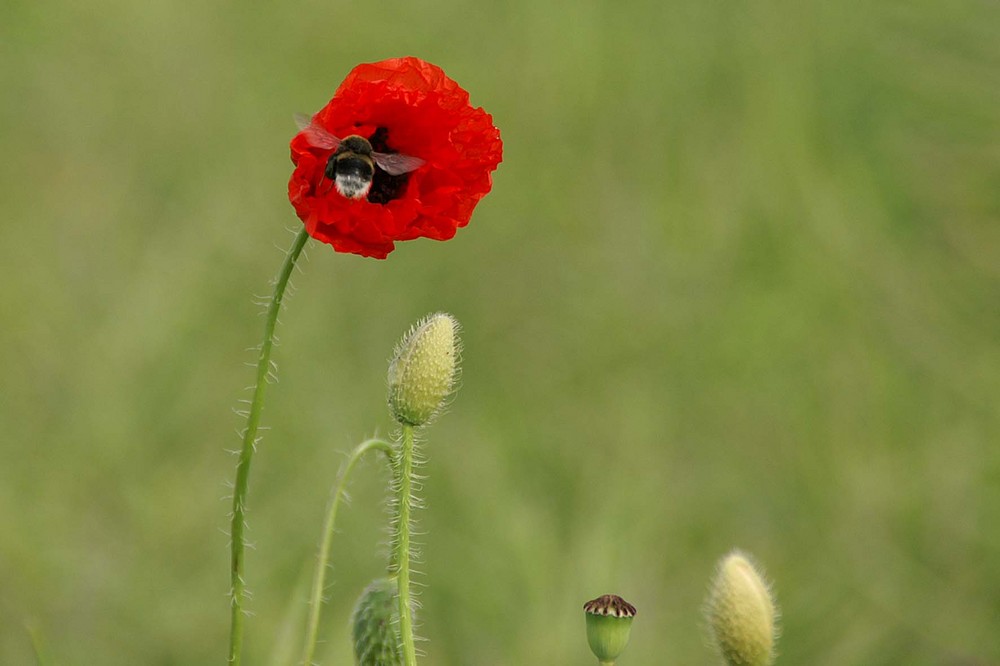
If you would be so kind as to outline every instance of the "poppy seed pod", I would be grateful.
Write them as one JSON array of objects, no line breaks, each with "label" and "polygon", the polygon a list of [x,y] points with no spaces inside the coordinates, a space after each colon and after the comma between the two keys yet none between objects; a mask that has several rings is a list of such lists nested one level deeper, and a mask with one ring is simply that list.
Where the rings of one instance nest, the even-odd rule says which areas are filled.
[{"label": "poppy seed pod", "polygon": [[388,377],[389,392],[388,401],[391,412],[396,420],[404,425],[421,426],[430,421],[439,411],[454,388],[458,369],[459,341],[457,335],[458,323],[450,314],[438,313],[429,316],[419,322],[410,330],[397,347],[389,368]]},{"label": "poppy seed pod", "polygon": [[353,613],[352,622],[352,634],[354,642],[355,663],[359,666],[401,666],[403,662],[398,631],[397,605],[395,596],[396,582],[387,578],[373,580],[359,598]]},{"label": "poppy seed pod", "polygon": [[632,622],[636,612],[636,608],[617,595],[603,595],[585,604],[587,635],[590,648],[601,664],[613,664],[628,644]]},{"label": "poppy seed pod", "polygon": [[750,558],[739,551],[734,551],[720,560],[713,578],[708,598],[705,605],[705,612],[718,650],[728,666],[770,666],[775,659],[774,646],[777,635],[776,627],[778,615],[772,592],[759,569]]}]

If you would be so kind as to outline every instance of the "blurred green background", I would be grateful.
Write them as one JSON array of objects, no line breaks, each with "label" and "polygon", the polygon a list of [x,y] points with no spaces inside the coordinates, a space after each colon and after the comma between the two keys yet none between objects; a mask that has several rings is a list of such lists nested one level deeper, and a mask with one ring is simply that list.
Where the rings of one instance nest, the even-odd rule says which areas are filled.
[{"label": "blurred green background", "polygon": [[[464,378],[451,411],[428,432],[422,627],[427,664],[589,664],[581,604],[602,593],[619,593],[640,609],[622,664],[714,664],[702,634],[699,608],[715,560],[736,545],[757,555],[773,579],[784,616],[780,664],[999,664],[1000,649],[1000,5],[979,0],[800,2],[649,1],[345,3],[7,2],[0,9],[0,259],[0,664],[33,663],[26,625],[36,628],[54,664],[223,664],[228,632],[227,484],[233,475],[238,406],[263,325],[252,295],[265,293],[298,224],[286,197],[293,112],[318,110],[355,63],[412,53],[440,65],[494,116],[507,148],[492,192],[452,242],[406,242],[384,262],[343,255],[313,243],[279,331],[280,384],[271,389],[251,483],[248,577],[253,596],[246,664],[291,665],[297,660],[308,577],[329,488],[350,447],[367,435],[392,432],[384,401],[384,373],[393,344],[412,321],[444,309],[464,323]],[[347,623],[354,598],[382,569],[385,471],[370,463],[361,469],[337,539],[321,663],[350,664]]]}]

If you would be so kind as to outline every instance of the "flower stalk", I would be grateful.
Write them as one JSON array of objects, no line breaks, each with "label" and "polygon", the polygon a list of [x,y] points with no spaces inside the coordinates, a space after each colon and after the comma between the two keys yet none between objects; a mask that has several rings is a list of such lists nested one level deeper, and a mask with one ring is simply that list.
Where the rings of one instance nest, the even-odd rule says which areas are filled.
[{"label": "flower stalk", "polygon": [[309,237],[306,230],[301,228],[287,254],[275,283],[273,293],[266,312],[264,336],[258,354],[255,383],[237,466],[233,495],[230,536],[231,542],[231,625],[228,663],[237,666],[241,663],[245,613],[243,601],[246,594],[245,569],[245,519],[250,467],[257,440],[261,414],[263,407],[265,390],[272,368],[270,359],[274,341],[274,333],[278,316],[292,271]]},{"label": "flower stalk", "polygon": [[326,516],[320,549],[317,558],[317,562],[310,599],[310,608],[303,654],[302,664],[307,665],[312,664],[317,641],[320,616],[323,602],[323,591],[325,587],[325,575],[329,566],[330,552],[338,509],[346,492],[347,482],[357,462],[369,451],[382,451],[391,461],[394,455],[392,447],[388,442],[373,438],[363,442],[354,449],[340,475]]},{"label": "flower stalk", "polygon": [[397,462],[396,497],[398,514],[397,519],[394,560],[397,580],[400,632],[404,662],[405,666],[416,666],[416,659],[413,630],[412,609],[410,594],[410,535],[413,498],[411,494],[412,486],[414,447],[414,427],[408,424],[403,424]]}]

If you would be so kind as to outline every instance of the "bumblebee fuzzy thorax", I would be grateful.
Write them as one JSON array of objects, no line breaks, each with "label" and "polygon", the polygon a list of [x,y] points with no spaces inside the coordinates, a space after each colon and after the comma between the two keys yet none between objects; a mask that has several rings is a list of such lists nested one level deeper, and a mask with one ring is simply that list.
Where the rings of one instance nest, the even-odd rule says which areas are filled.
[{"label": "bumblebee fuzzy thorax", "polygon": [[335,185],[338,192],[345,197],[353,199],[361,199],[367,195],[371,187],[374,174],[374,163],[371,156],[372,147],[368,140],[360,136],[353,135],[345,138],[330,157],[327,163],[325,174]]}]

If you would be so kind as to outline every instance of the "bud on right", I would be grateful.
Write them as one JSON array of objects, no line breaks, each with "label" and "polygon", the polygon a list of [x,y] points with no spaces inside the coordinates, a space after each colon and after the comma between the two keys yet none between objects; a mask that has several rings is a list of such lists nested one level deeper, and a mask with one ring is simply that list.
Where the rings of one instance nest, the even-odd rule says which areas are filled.
[{"label": "bud on right", "polygon": [[728,666],[770,666],[774,661],[778,614],[772,592],[759,568],[742,552],[735,550],[721,559],[716,569],[705,606],[705,613],[711,629],[716,647]]}]

